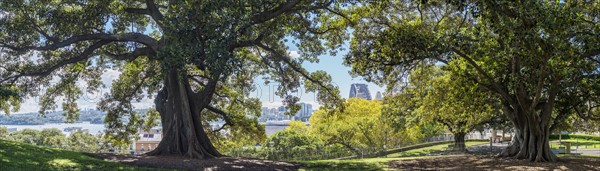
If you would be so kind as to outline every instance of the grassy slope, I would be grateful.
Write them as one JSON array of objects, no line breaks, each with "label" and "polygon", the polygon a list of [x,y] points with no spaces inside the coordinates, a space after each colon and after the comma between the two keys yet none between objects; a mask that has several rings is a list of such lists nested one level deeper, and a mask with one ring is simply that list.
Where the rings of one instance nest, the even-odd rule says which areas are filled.
[{"label": "grassy slope", "polygon": [[[431,153],[446,150],[449,144],[441,144],[443,145],[438,145],[422,148],[405,151],[397,153],[390,154],[385,157],[403,157],[422,156]],[[470,146],[485,144],[489,144],[489,142],[467,142],[465,143],[467,147]]]},{"label": "grassy slope", "polygon": [[[449,144],[441,144],[443,145],[438,145],[422,148],[410,150],[398,153],[391,154],[384,157],[378,158],[366,158],[362,159],[342,160],[325,160],[303,161],[298,161],[304,166],[301,170],[311,171],[324,170],[368,170],[372,171],[385,170],[389,169],[387,163],[391,161],[398,160],[406,160],[422,158],[428,158],[439,157],[437,156],[422,156],[430,153],[445,150]],[[482,144],[486,144],[488,142],[466,142],[466,146],[470,146]]]},{"label": "grassy slope", "polygon": [[58,149],[31,145],[9,141],[0,140],[0,170],[4,171],[13,170],[156,170],[154,169],[142,168],[115,163],[101,160],[90,157],[82,153]]}]

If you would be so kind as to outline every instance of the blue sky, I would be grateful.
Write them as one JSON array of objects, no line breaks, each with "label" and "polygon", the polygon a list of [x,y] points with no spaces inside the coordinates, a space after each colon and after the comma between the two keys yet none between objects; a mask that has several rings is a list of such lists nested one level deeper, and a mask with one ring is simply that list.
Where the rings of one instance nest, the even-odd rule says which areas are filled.
[{"label": "blue sky", "polygon": [[[323,70],[330,74],[334,82],[339,88],[341,93],[341,97],[348,98],[351,84],[356,83],[367,83],[372,96],[374,98],[377,91],[384,92],[385,88],[372,83],[369,83],[360,77],[353,78],[349,73],[351,68],[343,65],[343,57],[349,52],[346,50],[340,51],[334,56],[324,55],[319,57],[319,63],[312,63],[306,62],[302,64],[310,73],[319,70]],[[258,92],[251,96],[259,97],[263,103],[263,106],[270,107],[276,107],[281,105],[281,99],[273,95],[276,83],[270,85],[262,85],[263,81],[259,78],[254,81],[259,84],[260,82]],[[313,104],[313,108],[317,109],[318,105],[314,93],[305,94],[303,88],[300,97],[302,102]],[[287,46],[292,57],[298,53],[299,53],[298,48],[288,41]],[[346,43],[345,49],[349,49]]]}]

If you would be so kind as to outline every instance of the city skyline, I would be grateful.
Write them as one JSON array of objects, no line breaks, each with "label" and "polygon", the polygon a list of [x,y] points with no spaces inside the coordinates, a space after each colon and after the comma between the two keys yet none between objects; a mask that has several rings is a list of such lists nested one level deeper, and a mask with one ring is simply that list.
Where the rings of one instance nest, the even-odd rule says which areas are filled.
[{"label": "city skyline", "polygon": [[355,84],[351,84],[351,85],[349,93],[349,98],[353,98],[353,97],[366,99],[367,100],[372,100],[372,98],[368,85],[359,83],[353,83]]}]

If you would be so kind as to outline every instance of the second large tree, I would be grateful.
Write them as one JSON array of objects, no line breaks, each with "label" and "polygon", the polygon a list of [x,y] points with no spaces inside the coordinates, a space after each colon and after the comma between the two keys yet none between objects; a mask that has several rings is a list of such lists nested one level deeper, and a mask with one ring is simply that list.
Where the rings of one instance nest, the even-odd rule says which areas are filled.
[{"label": "second large tree", "polygon": [[600,6],[598,2],[566,1],[519,1],[521,2],[468,0],[450,2],[446,1],[381,1],[348,10],[363,17],[351,26],[354,28],[350,54],[346,58],[347,64],[352,66],[353,73],[364,76],[368,79],[395,87],[405,74],[415,66],[425,63],[447,65],[456,60],[466,64],[467,68],[455,70],[456,74],[473,81],[494,93],[501,99],[504,113],[516,128],[516,134],[511,145],[501,155],[534,161],[555,161],[557,157],[549,151],[549,136],[557,124],[570,114],[577,114],[581,117],[589,119],[598,119],[600,64],[600,28],[599,22]]}]

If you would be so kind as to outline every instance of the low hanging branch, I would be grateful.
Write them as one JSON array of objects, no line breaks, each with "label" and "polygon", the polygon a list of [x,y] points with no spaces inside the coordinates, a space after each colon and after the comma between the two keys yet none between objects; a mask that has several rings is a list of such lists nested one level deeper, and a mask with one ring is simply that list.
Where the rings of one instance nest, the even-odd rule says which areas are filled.
[{"label": "low hanging branch", "polygon": [[71,37],[59,42],[54,43],[44,46],[27,46],[19,47],[7,44],[0,44],[0,47],[5,47],[17,51],[27,51],[31,50],[44,51],[56,50],[60,48],[66,47],[79,42],[86,41],[97,40],[113,42],[135,42],[140,43],[152,48],[155,52],[159,46],[159,42],[155,39],[147,35],[140,33],[127,33],[119,34],[97,33],[93,34],[89,34],[79,35]]},{"label": "low hanging branch", "polygon": [[85,49],[82,53],[75,57],[64,60],[40,70],[21,73],[17,75],[11,76],[6,78],[2,80],[0,80],[0,83],[4,82],[11,79],[17,79],[21,77],[28,76],[46,76],[53,72],[54,71],[67,65],[70,64],[76,63],[87,59],[90,58],[94,51],[111,42],[106,40],[102,40],[95,43],[89,47]]},{"label": "low hanging branch", "polygon": [[205,108],[212,112],[221,116],[225,122],[219,129],[212,131],[214,132],[218,132],[223,129],[226,125],[233,126],[235,126],[234,125],[233,121],[229,117],[230,115],[223,111],[212,106],[208,106]]}]

